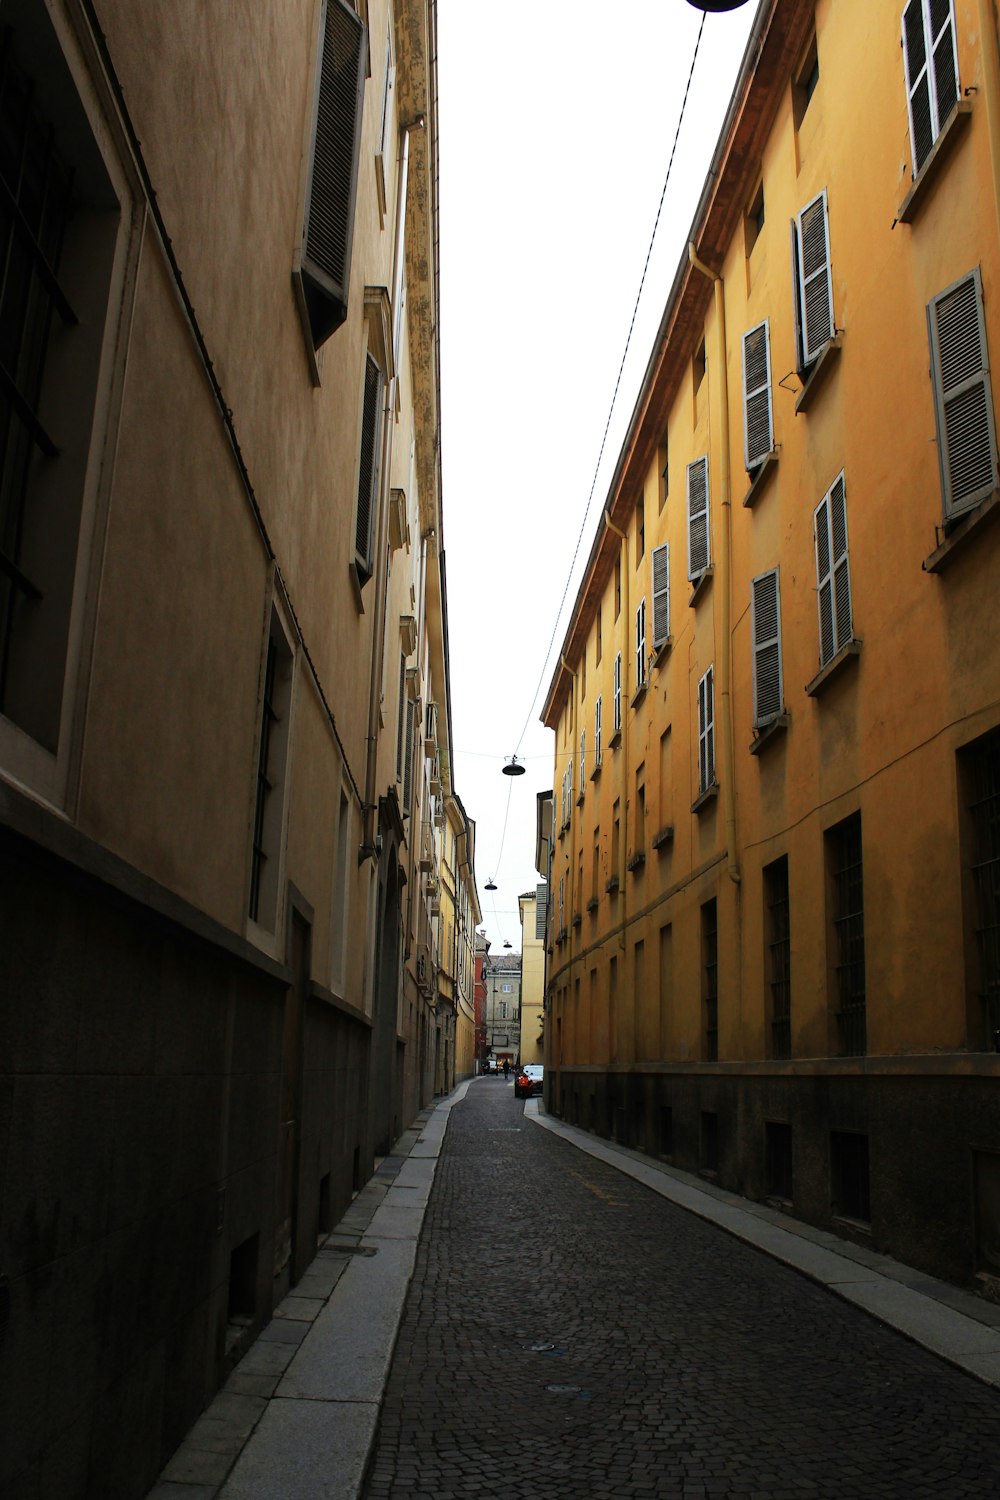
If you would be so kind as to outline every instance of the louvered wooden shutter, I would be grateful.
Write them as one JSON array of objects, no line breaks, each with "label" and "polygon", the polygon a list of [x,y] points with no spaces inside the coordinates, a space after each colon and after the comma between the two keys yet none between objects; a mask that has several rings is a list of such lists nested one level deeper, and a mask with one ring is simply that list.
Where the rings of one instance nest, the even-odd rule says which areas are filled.
[{"label": "louvered wooden shutter", "polygon": [[952,0],[909,0],[902,15],[902,34],[914,176],[921,170],[941,129],[960,97],[955,40],[955,26]]},{"label": "louvered wooden shutter", "polygon": [[377,361],[368,353],[366,363],[357,503],[356,538],[356,559],[359,570],[367,579],[372,571],[372,538],[379,469],[379,422],[383,376]]},{"label": "louvered wooden shutter", "polygon": [[783,702],[783,693],[780,630],[779,571],[775,569],[754,578],[751,586],[754,681],[754,725],[759,728],[764,726],[780,714]]},{"label": "louvered wooden shutter", "polygon": [[342,0],[327,0],[321,28],[321,54],[319,63],[314,131],[307,198],[301,281],[314,346],[318,348],[347,317],[352,240],[361,134],[366,53],[364,24],[354,10]]},{"label": "louvered wooden shutter", "polygon": [[975,506],[997,487],[997,459],[995,426],[980,276],[978,267],[933,299],[928,308],[932,380],[934,389],[945,518],[953,517]]},{"label": "louvered wooden shutter", "polygon": [[602,696],[598,696],[595,703],[595,768],[600,767],[602,762]]},{"label": "louvered wooden shutter", "polygon": [[621,652],[615,656],[613,679],[614,697],[613,708],[614,732],[618,732],[621,727]]},{"label": "louvered wooden shutter", "polygon": [[853,630],[844,477],[841,473],[814,513],[820,666],[824,666],[853,639]]},{"label": "louvered wooden shutter", "polygon": [[637,688],[644,686],[646,679],[646,601],[644,596],[640,601],[636,611],[635,622],[636,626],[635,635],[636,668],[635,675]]},{"label": "louvered wooden shutter", "polygon": [[669,544],[665,543],[653,549],[651,561],[652,587],[652,646],[655,651],[668,640],[670,635],[669,557]]},{"label": "louvered wooden shutter", "polygon": [[708,463],[707,456],[703,456],[687,466],[688,575],[689,580],[694,581],[700,578],[710,562]]},{"label": "louvered wooden shutter", "polygon": [[800,292],[799,251],[798,225],[796,219],[791,219],[790,227],[794,333],[795,341],[796,369],[800,375],[803,371],[805,363],[803,344],[802,312]]},{"label": "louvered wooden shutter", "polygon": [[711,666],[699,682],[698,689],[699,735],[699,790],[704,793],[714,782],[714,709],[713,670]]},{"label": "louvered wooden shutter", "polygon": [[548,896],[548,887],[546,883],[536,885],[535,939],[541,941],[545,939]]},{"label": "louvered wooden shutter", "polygon": [[773,449],[772,400],[770,383],[769,324],[766,320],[743,336],[743,389],[746,469],[752,471]]},{"label": "louvered wooden shutter", "polygon": [[585,729],[581,731],[580,742],[580,763],[579,786],[579,792],[581,796],[585,793],[585,753],[586,733]]},{"label": "louvered wooden shutter", "polygon": [[573,760],[571,756],[567,771],[567,822],[571,821],[574,790],[573,767]]},{"label": "louvered wooden shutter", "polygon": [[825,189],[798,214],[798,264],[804,363],[808,365],[815,360],[833,334],[832,283],[829,246],[827,199]]}]

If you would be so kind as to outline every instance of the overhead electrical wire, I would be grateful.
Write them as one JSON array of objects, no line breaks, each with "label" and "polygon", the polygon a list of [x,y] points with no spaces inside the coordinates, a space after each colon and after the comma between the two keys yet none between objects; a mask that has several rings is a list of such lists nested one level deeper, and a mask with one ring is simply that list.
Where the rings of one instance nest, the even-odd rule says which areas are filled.
[{"label": "overhead electrical wire", "polygon": [[537,684],[524,725],[514,750],[516,756],[527,731],[545,676],[589,516],[597,481],[638,311],[672,169],[706,19],[703,12],[700,23],[659,203],[636,299],[591,485],[559,606]]}]

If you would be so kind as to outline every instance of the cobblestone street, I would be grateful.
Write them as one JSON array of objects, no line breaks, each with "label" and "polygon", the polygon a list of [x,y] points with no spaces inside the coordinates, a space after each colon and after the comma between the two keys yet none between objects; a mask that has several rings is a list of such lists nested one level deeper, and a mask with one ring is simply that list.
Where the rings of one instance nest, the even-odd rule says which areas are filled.
[{"label": "cobblestone street", "polygon": [[504,1080],[476,1081],[450,1118],[388,1383],[366,1500],[453,1500],[473,1494],[551,1500],[748,1496],[779,1500],[813,1496],[852,1500],[993,1497],[1000,1493],[1000,1399],[996,1391],[967,1376],[798,1275],[532,1124]]}]

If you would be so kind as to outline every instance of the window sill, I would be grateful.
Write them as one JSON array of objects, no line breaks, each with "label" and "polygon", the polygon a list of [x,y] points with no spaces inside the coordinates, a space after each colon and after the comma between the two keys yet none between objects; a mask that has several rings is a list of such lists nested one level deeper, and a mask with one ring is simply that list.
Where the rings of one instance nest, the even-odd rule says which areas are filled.
[{"label": "window sill", "polygon": [[896,223],[911,223],[916,218],[932,184],[937,180],[942,166],[958,141],[965,132],[972,113],[972,105],[969,100],[960,99],[953,109],[918,174],[912,180],[912,185],[901,203],[896,216]]},{"label": "window sill", "polygon": [[616,875],[610,878],[605,884],[605,892],[612,895],[617,894],[620,888],[620,878]]},{"label": "window sill", "polygon": [[653,837],[651,841],[651,845],[654,851],[658,851],[663,848],[672,843],[674,836],[674,829],[672,825],[666,825],[657,832]]},{"label": "window sill", "polygon": [[588,901],[586,909],[589,915],[593,915],[598,909],[598,900],[595,896]]},{"label": "window sill", "polygon": [[692,584],[692,592],[689,599],[689,607],[694,607],[714,575],[714,565],[709,564],[697,578],[690,580]]},{"label": "window sill", "polygon": [[719,787],[717,781],[713,781],[704,791],[703,790],[691,805],[691,812],[698,813],[705,807],[716,799],[718,795]]},{"label": "window sill", "polygon": [[752,508],[756,503],[777,467],[778,459],[778,450],[772,450],[763,459],[756,468],[747,491],[742,502],[744,508]]},{"label": "window sill", "polygon": [[597,781],[600,777],[602,766],[600,762],[594,766],[589,778],[592,783]]},{"label": "window sill", "polygon": [[615,750],[620,746],[622,736],[620,727],[614,733],[608,743],[608,749]]},{"label": "window sill", "polygon": [[652,667],[659,667],[661,663],[670,652],[672,645],[672,637],[668,636],[655,647],[651,663]]},{"label": "window sill", "polygon": [[828,683],[848,662],[857,658],[860,654],[862,644],[861,640],[855,639],[846,644],[805,686],[805,692],[810,696],[819,696],[824,690]]},{"label": "window sill", "polygon": [[773,718],[765,725],[756,728],[754,738],[749,747],[750,753],[757,756],[770,744],[786,732],[790,723],[790,715],[786,712],[782,712]]},{"label": "window sill", "polygon": [[953,522],[950,532],[922,564],[924,572],[937,574],[945,572],[969,539],[987,520],[995,517],[1000,507],[1000,490],[995,490],[991,495]]},{"label": "window sill", "polygon": [[627,870],[631,873],[641,870],[644,865],[646,860],[646,856],[644,851],[636,851],[629,859],[627,863]]},{"label": "window sill", "polygon": [[813,363],[795,402],[795,413],[799,414],[807,411],[819,389],[839,357],[843,341],[843,334],[838,332],[829,339]]},{"label": "window sill", "polygon": [[630,706],[634,709],[641,703],[646,694],[648,687],[648,683],[644,682],[636,688],[632,697]]}]

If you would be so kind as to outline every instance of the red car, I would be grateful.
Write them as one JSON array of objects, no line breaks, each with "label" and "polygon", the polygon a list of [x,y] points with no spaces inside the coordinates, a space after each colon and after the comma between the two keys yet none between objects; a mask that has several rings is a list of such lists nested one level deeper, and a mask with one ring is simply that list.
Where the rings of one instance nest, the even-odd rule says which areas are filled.
[{"label": "red car", "polygon": [[536,1094],[541,1095],[543,1091],[543,1076],[544,1070],[542,1065],[528,1064],[523,1067],[515,1079],[514,1091],[516,1097],[526,1098]]}]

